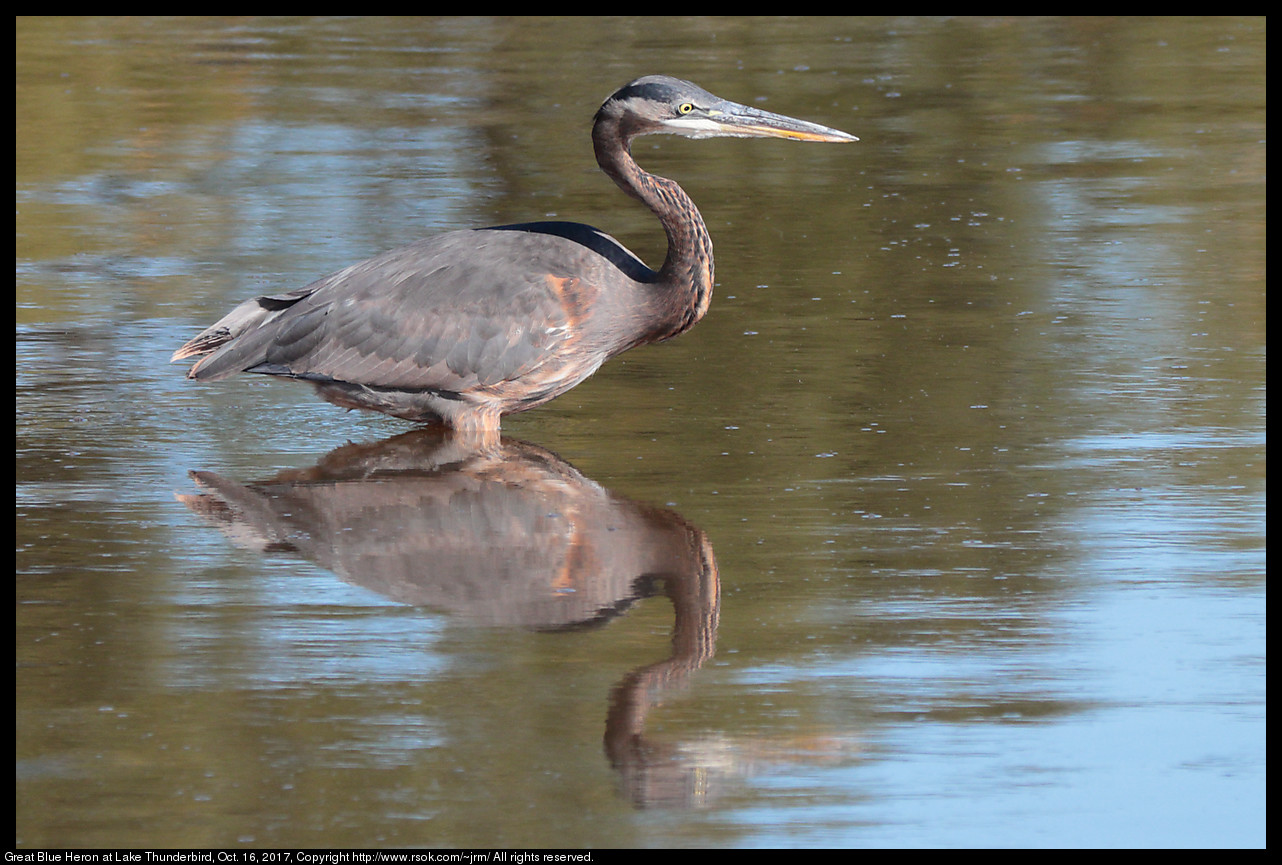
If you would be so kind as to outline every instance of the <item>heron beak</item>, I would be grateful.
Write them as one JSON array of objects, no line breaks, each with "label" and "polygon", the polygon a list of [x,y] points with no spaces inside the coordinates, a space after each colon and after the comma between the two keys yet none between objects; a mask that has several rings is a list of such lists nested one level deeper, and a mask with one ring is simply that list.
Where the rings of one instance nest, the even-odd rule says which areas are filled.
[{"label": "heron beak", "polygon": [[711,136],[756,137],[771,137],[805,141],[837,143],[859,141],[857,137],[832,128],[730,102],[724,102],[707,111],[706,122],[716,130],[707,132]]}]

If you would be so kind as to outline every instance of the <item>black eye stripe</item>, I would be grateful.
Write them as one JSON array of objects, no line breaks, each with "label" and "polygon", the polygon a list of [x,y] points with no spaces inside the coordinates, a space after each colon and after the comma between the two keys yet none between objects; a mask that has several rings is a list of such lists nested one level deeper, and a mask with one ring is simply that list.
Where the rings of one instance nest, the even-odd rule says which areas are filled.
[{"label": "black eye stripe", "polygon": [[627,87],[615,94],[615,99],[641,98],[661,102],[670,102],[676,98],[677,92],[675,88],[661,83],[652,83],[648,82]]}]

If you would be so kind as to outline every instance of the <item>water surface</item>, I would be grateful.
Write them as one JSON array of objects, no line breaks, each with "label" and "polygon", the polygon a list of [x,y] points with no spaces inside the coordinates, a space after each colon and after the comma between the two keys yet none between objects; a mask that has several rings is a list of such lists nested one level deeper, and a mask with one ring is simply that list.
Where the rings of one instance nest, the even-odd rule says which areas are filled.
[{"label": "water surface", "polygon": [[[16,192],[17,846],[1261,846],[1265,839],[1265,29],[1263,19],[56,19],[18,19]],[[651,71],[681,75],[729,98],[851,131],[859,145],[641,139],[635,153],[646,168],[678,179],[702,209],[717,249],[717,289],[708,319],[678,341],[625,354],[562,399],[506,423],[503,452],[469,459],[391,419],[340,412],[297,384],[252,378],[195,386],[166,362],[173,349],[248,295],[288,289],[383,250],[450,228],[549,218],[595,223],[656,264],[664,253],[658,224],[594,168],[587,130],[593,111],[618,84]]]}]

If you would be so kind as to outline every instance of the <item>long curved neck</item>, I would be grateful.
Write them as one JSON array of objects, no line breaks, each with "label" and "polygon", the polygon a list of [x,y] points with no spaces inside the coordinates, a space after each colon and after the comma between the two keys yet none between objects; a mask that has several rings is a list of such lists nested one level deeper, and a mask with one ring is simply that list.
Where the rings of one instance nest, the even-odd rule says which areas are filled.
[{"label": "long curved neck", "polygon": [[659,219],[667,235],[668,249],[664,264],[658,272],[656,302],[661,309],[661,321],[655,321],[654,340],[668,339],[686,331],[704,316],[710,306],[714,274],[712,243],[704,222],[692,200],[676,182],[644,171],[631,156],[630,143],[632,135],[621,130],[617,118],[599,116],[593,130],[594,149],[599,166],[623,190],[646,205]]}]

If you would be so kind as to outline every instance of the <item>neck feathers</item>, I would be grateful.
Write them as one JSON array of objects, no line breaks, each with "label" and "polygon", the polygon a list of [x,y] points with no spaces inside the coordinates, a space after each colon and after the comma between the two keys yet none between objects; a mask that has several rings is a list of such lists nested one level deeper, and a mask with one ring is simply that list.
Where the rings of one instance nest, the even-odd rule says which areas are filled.
[{"label": "neck feathers", "polygon": [[603,171],[624,191],[649,207],[662,224],[668,240],[668,251],[654,286],[658,293],[654,300],[659,309],[652,338],[658,340],[672,338],[689,329],[705,315],[710,304],[714,277],[714,265],[711,239],[701,215],[691,199],[675,181],[645,172],[630,155],[630,136],[621,133],[617,119],[599,115],[592,135],[597,159]]}]

